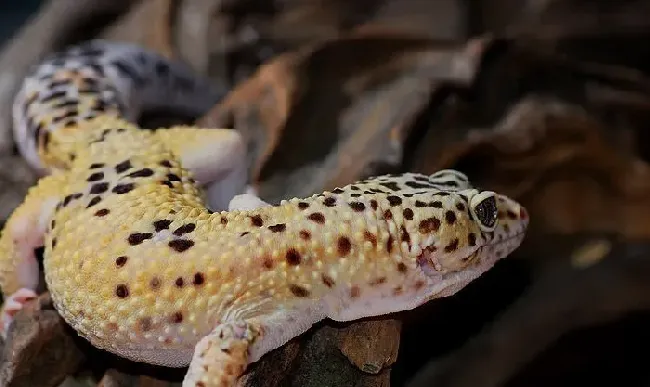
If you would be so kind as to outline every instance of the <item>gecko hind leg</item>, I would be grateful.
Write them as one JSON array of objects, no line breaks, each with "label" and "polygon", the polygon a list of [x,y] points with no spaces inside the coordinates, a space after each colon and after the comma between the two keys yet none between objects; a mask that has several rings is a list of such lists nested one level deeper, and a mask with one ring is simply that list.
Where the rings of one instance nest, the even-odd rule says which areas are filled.
[{"label": "gecko hind leg", "polygon": [[37,185],[30,189],[23,203],[16,208],[9,218],[0,236],[0,284],[5,300],[0,313],[0,335],[5,337],[14,315],[28,301],[36,296],[36,291],[39,281],[39,269],[35,250],[44,245],[46,231],[50,225],[52,215],[56,206],[60,201],[62,196],[61,191],[65,185],[63,174],[55,174],[40,179]]},{"label": "gecko hind leg", "polygon": [[237,131],[229,129],[217,129],[199,128],[187,126],[175,126],[168,129],[156,131],[156,136],[164,142],[174,155],[180,158],[182,166],[191,171],[198,184],[206,188],[208,205],[213,210],[227,210],[229,201],[236,195],[247,191],[248,171],[246,159],[246,148],[243,138]]}]

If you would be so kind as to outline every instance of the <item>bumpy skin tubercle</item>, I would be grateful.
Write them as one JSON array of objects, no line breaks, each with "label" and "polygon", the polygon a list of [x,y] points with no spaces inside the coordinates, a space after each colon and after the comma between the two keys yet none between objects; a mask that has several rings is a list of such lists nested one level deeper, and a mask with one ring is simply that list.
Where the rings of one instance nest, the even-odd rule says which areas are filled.
[{"label": "bumpy skin tubercle", "polygon": [[[56,308],[74,329],[96,346],[136,361],[177,367],[190,365],[183,386],[199,387],[233,386],[248,364],[306,330],[317,321],[327,318],[344,321],[415,308],[431,299],[452,295],[515,249],[521,243],[529,219],[524,208],[507,197],[473,188],[462,173],[446,169],[430,176],[415,174],[376,177],[304,199],[294,198],[272,207],[248,194],[239,196],[227,212],[209,212],[193,176],[219,182],[237,167],[209,168],[212,164],[226,165],[229,158],[214,156],[214,161],[189,155],[162,131],[144,131],[115,116],[103,116],[83,121],[70,133],[54,131],[47,147],[42,149],[42,160],[66,160],[60,171],[38,186],[14,214],[7,225],[30,221],[46,225],[43,232],[45,278]],[[15,279],[21,262],[28,260],[25,245],[9,227],[0,238],[0,284],[5,292],[27,285]],[[239,148],[238,138],[230,131],[204,130],[216,145],[222,144],[225,154]],[[201,135],[198,129],[187,138]]]}]

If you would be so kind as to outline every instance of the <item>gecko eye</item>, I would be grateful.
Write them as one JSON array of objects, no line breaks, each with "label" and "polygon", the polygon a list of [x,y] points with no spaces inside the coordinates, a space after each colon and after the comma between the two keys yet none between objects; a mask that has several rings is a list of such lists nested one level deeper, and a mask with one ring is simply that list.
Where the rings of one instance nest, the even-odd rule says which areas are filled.
[{"label": "gecko eye", "polygon": [[478,221],[482,231],[489,232],[495,229],[497,222],[497,211],[496,200],[494,192],[488,191],[484,191],[471,198],[471,210],[473,214]]}]

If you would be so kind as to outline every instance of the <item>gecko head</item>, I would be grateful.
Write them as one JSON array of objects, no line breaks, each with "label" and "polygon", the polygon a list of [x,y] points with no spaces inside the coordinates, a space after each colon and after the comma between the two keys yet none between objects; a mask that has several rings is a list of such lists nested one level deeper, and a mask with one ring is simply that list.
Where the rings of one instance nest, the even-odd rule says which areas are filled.
[{"label": "gecko head", "polygon": [[420,232],[429,227],[431,231],[428,237],[422,238],[418,263],[421,269],[429,276],[443,276],[455,273],[473,273],[474,278],[490,268],[500,259],[505,257],[518,247],[522,241],[529,221],[526,209],[514,200],[490,191],[480,191],[473,188],[460,191],[446,193],[437,198],[437,208],[430,208],[430,217],[421,221]]}]

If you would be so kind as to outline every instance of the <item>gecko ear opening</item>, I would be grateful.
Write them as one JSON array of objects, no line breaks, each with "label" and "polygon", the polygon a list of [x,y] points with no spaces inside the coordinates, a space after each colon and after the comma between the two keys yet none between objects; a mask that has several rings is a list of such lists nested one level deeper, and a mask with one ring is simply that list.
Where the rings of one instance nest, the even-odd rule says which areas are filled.
[{"label": "gecko ear opening", "polygon": [[470,205],[472,214],[477,220],[482,231],[487,232],[494,231],[498,222],[496,200],[495,193],[490,191],[484,191],[475,195],[471,198]]}]

